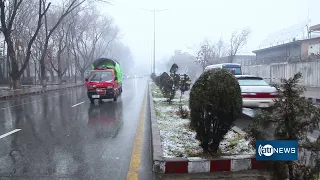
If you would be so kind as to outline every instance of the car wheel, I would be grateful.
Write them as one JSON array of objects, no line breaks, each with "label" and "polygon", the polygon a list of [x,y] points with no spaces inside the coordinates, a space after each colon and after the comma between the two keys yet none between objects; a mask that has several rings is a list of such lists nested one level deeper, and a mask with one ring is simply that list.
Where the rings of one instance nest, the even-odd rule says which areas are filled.
[{"label": "car wheel", "polygon": [[99,104],[102,104],[103,102],[103,100],[101,99],[99,99]]},{"label": "car wheel", "polygon": [[90,98],[91,105],[92,104],[94,104],[94,99]]}]

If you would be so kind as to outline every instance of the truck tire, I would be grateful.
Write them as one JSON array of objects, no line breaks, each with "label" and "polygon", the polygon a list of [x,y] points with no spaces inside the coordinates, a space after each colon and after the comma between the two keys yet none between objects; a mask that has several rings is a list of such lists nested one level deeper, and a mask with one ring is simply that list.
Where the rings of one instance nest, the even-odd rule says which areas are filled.
[{"label": "truck tire", "polygon": [[93,98],[89,98],[92,105],[93,103],[94,105],[94,99]]},{"label": "truck tire", "polygon": [[118,94],[116,94],[113,98],[114,102],[116,102],[118,98]]}]

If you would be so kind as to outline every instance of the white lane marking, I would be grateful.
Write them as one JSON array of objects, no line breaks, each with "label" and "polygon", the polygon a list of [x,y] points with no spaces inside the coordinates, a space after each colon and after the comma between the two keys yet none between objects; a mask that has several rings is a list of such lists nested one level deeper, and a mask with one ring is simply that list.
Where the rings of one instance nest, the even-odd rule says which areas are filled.
[{"label": "white lane marking", "polygon": [[16,129],[0,136],[0,140],[1,139],[16,132],[20,131],[22,129]]},{"label": "white lane marking", "polygon": [[86,102],[84,101],[82,102],[81,102],[70,107],[75,107],[84,103]]}]

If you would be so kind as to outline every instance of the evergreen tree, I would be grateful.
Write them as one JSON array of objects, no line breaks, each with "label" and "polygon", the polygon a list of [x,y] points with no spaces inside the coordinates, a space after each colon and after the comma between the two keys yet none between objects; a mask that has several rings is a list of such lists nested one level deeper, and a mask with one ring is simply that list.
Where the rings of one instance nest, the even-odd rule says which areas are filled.
[{"label": "evergreen tree", "polygon": [[[315,151],[311,148],[319,147],[317,141],[313,143],[308,140],[307,133],[319,129],[320,115],[320,111],[319,107],[315,106],[308,100],[300,96],[305,92],[305,88],[298,85],[302,76],[301,73],[297,73],[291,78],[281,80],[281,85],[276,87],[277,89],[278,97],[275,101],[275,106],[271,113],[267,111],[261,110],[257,111],[253,119],[253,122],[246,131],[247,131],[247,139],[250,139],[252,147],[255,147],[256,140],[299,140],[299,151]],[[306,180],[310,180],[314,178],[315,172],[313,168],[303,163],[301,160],[297,161],[279,161],[265,162],[266,167],[274,173],[274,179],[280,180],[284,179],[295,180],[301,179]]]}]

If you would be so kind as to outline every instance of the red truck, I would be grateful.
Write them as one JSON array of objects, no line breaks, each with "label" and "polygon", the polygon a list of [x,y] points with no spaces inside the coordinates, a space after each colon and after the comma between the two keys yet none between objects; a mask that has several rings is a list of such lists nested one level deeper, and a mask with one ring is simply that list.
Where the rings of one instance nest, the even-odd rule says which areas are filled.
[{"label": "red truck", "polygon": [[119,63],[113,60],[104,58],[99,59],[94,62],[98,61],[100,63],[93,63],[92,69],[89,76],[85,79],[86,83],[87,91],[87,95],[91,103],[93,104],[95,99],[99,99],[99,101],[101,104],[103,99],[112,99],[116,102],[119,96],[121,95],[122,91],[122,73],[120,68]]}]

